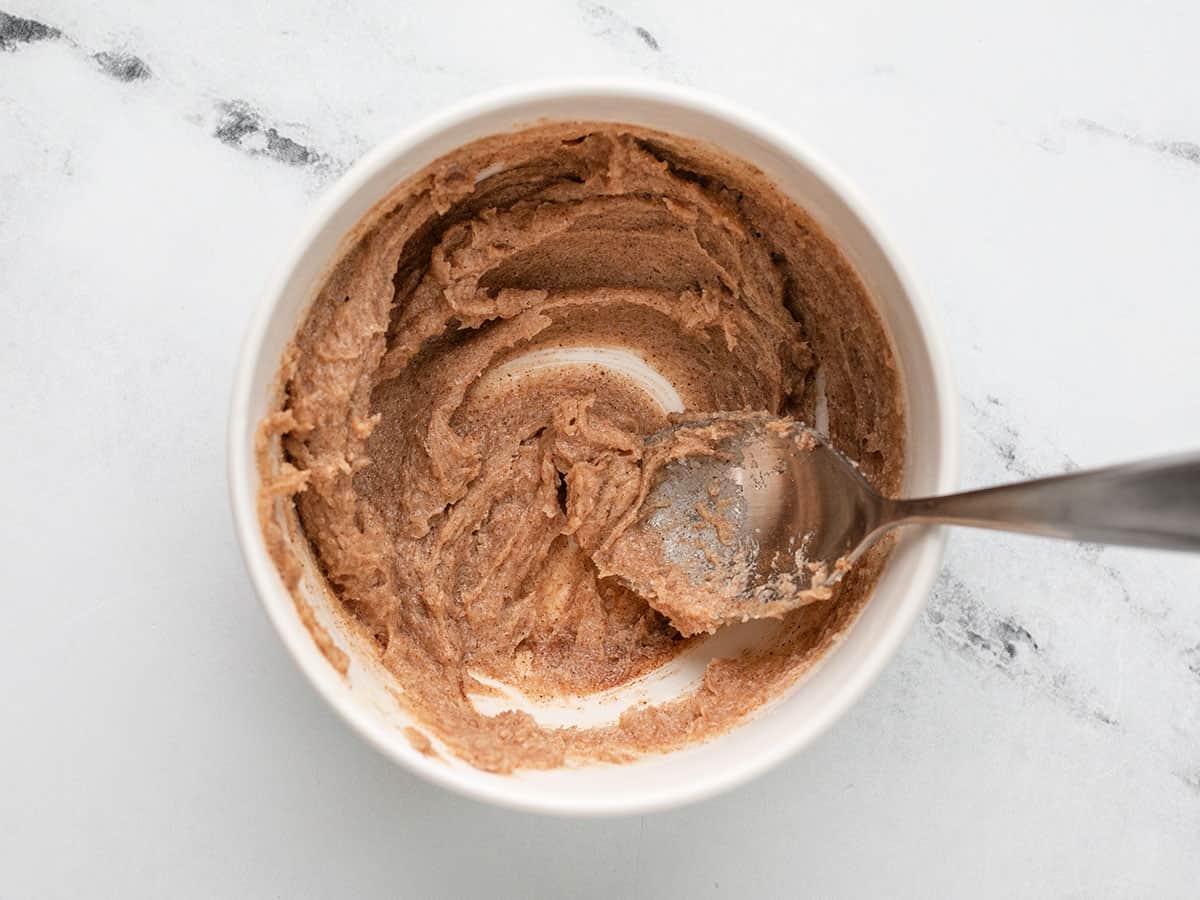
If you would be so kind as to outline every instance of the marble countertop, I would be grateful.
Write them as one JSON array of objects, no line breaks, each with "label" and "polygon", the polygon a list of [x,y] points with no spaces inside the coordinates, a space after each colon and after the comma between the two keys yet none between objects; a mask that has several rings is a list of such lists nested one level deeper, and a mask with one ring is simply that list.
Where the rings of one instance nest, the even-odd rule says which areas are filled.
[{"label": "marble countertop", "polygon": [[67,0],[6,0],[0,21],[0,404],[5,622],[0,632],[1,721],[0,894],[7,896],[464,896],[659,897],[1196,896],[1200,859],[1200,559],[958,531],[927,612],[869,695],[809,750],[745,787],[694,807],[635,819],[576,822],[517,815],[450,795],[395,768],[352,735],[304,683],[259,609],[233,540],[223,472],[225,415],[237,345],[262,282],[314,198],[370,145],[468,93],[530,78],[613,75],[685,82],[748,105],[813,144],[868,196],[943,320],[961,393],[966,486],[1200,447],[1200,55],[1200,6],[1190,2],[833,3],[661,2],[396,3],[392,0],[86,4]]}]

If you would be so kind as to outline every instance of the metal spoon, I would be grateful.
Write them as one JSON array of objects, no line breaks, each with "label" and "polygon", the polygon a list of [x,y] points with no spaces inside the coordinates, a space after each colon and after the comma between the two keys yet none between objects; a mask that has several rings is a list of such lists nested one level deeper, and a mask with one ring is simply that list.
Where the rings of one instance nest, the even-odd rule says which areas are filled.
[{"label": "metal spoon", "polygon": [[[714,570],[743,572],[735,593],[745,602],[736,619],[779,613],[779,602],[794,596],[796,606],[815,598],[809,589],[829,587],[889,530],[905,524],[939,522],[1094,542],[1200,552],[1200,454],[1136,463],[945,496],[915,499],[887,499],[873,489],[851,461],[810,428],[780,420],[751,420],[717,446],[718,454],[687,457],[666,465],[642,507],[651,511],[639,526],[653,531],[668,564],[698,584],[712,583]],[[720,507],[723,534],[711,527],[711,509]]]}]

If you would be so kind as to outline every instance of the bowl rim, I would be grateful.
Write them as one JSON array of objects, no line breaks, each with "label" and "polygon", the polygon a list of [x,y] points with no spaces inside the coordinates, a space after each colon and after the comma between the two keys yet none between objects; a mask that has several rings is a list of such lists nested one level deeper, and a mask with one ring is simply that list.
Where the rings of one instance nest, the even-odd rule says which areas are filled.
[{"label": "bowl rim", "polygon": [[895,274],[924,342],[932,375],[933,404],[939,424],[937,491],[948,492],[957,485],[959,466],[958,411],[948,353],[937,320],[874,213],[840,171],[795,136],[742,107],[712,94],[668,83],[621,79],[552,80],[521,83],[475,95],[426,117],[369,150],[316,200],[260,295],[240,346],[229,413],[226,451],[228,483],[235,530],[242,555],[259,601],[293,660],[315,690],[353,730],[384,756],[427,780],[464,796],[523,811],[576,816],[640,814],[694,803],[747,782],[816,739],[857,702],[891,660],[926,603],[941,566],[946,537],[945,528],[933,527],[921,536],[920,554],[902,602],[867,656],[826,705],[791,739],[774,743],[737,765],[713,771],[708,777],[673,783],[635,797],[594,792],[586,802],[576,795],[564,797],[529,794],[518,778],[472,779],[467,772],[409,750],[401,731],[384,725],[358,702],[297,620],[294,603],[269,556],[259,528],[256,507],[257,475],[244,450],[257,425],[250,415],[254,378],[263,343],[293,274],[331,218],[375,175],[417,146],[448,129],[503,108],[576,98],[616,98],[678,106],[720,120],[780,151],[807,168],[836,195],[868,233]]}]

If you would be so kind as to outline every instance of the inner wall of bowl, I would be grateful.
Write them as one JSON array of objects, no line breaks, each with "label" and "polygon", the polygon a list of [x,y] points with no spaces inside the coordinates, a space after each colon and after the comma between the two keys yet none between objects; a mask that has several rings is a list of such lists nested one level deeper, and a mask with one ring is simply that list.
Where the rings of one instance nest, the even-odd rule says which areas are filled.
[{"label": "inner wall of bowl", "polygon": [[[718,783],[735,781],[760,769],[817,734],[861,692],[893,650],[922,603],[941,549],[938,537],[918,533],[900,541],[870,603],[840,643],[789,692],[736,729],[701,746],[620,766],[592,766],[501,776],[480,772],[453,758],[430,758],[417,753],[402,733],[410,720],[394,699],[389,676],[375,658],[373,647],[346,627],[310,564],[304,592],[318,617],[353,658],[348,678],[342,679],[316,652],[278,578],[272,579],[264,598],[289,647],[320,689],[370,740],[394,758],[454,788],[534,808],[597,811],[665,805]],[[264,331],[255,366],[243,446],[247,471],[253,473],[253,427],[267,409],[282,350],[295,332],[343,238],[394,185],[443,154],[468,141],[545,119],[586,119],[634,123],[710,142],[757,165],[820,223],[857,268],[894,339],[909,411],[909,446],[905,490],[913,494],[939,490],[946,465],[940,388],[922,326],[890,261],[859,217],[802,159],[731,114],[718,115],[671,99],[599,92],[512,101],[465,118],[437,123],[401,147],[380,147],[347,177],[352,181],[329,197]],[[704,665],[685,661],[672,672],[669,667],[588,703],[582,719],[611,720],[634,698],[660,700],[695,682]],[[582,704],[568,701],[538,718],[579,723]],[[720,639],[734,644],[767,636],[769,622]],[[256,477],[239,489],[254,491]]]}]

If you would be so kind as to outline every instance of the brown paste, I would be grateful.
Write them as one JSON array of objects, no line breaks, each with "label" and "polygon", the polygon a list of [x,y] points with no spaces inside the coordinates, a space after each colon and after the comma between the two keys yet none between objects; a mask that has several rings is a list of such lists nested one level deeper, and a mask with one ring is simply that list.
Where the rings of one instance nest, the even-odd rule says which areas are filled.
[{"label": "brown paste", "polygon": [[[635,382],[596,364],[518,370],[504,365],[536,351],[575,347],[618,348],[634,352],[675,387],[688,412],[759,411],[813,421],[818,367],[823,371],[831,440],[885,493],[897,490],[902,475],[904,418],[891,344],[858,278],[813,221],[753,168],[695,142],[633,126],[563,122],[481,140],[443,157],[392,192],[351,235],[281,364],[282,403],[260,429],[260,517],[273,557],[293,592],[301,569],[277,516],[295,516],[332,594],[356,625],[372,636],[409,712],[451,752],[480,768],[502,772],[666,751],[721,733],[791,684],[856,616],[878,576],[887,550],[876,549],[851,571],[828,599],[788,613],[772,645],[710,664],[698,689],[669,703],[628,709],[615,724],[588,729],[543,727],[523,711],[484,716],[470,699],[484,690],[474,675],[498,679],[534,697],[581,695],[623,683],[666,662],[690,641],[603,563],[617,533],[637,517],[648,474],[646,437],[668,425],[668,417]],[[346,659],[314,621],[314,637],[342,671]]]}]

